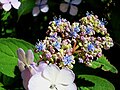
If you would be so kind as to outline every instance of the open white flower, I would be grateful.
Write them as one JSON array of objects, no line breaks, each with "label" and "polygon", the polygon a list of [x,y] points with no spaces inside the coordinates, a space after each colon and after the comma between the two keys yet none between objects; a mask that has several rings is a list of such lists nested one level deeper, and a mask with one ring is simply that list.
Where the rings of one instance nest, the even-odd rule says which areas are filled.
[{"label": "open white flower", "polygon": [[12,6],[16,9],[18,9],[20,7],[21,3],[20,1],[16,0],[0,0],[0,2],[4,5],[2,7],[5,11],[9,11],[10,10]]},{"label": "open white flower", "polygon": [[[66,3],[61,3],[60,5],[60,9],[62,12],[66,12],[69,11],[70,15],[74,15],[73,16],[77,15],[78,11],[78,7],[76,6],[80,4],[82,0],[64,0],[65,2]],[[69,8],[70,8],[70,9],[69,10]]]},{"label": "open white flower", "polygon": [[47,4],[47,1],[49,0],[36,0],[35,7],[34,7],[32,12],[33,16],[36,16],[41,12],[45,13],[48,12],[49,8]]},{"label": "open white flower", "polygon": [[77,88],[74,82],[75,76],[75,75],[72,70],[68,69],[69,68],[64,68],[60,70],[59,67],[53,64],[49,64],[51,65],[46,66],[43,71],[32,76],[29,81],[28,85],[28,89],[31,90],[77,90]]}]

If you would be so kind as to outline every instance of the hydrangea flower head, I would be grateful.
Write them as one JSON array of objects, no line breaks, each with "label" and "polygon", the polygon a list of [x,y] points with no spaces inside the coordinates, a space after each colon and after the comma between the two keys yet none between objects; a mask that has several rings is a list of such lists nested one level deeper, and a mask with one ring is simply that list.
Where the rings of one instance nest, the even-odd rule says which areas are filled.
[{"label": "hydrangea flower head", "polygon": [[[78,55],[79,61],[79,62],[84,63],[88,65],[92,62],[93,59],[96,59],[103,55],[102,53],[102,49],[108,49],[113,46],[113,41],[103,23],[101,26],[101,20],[99,20],[97,15],[92,14],[88,12],[87,12],[85,17],[82,18],[78,21],[80,22],[73,22],[71,25],[69,21],[63,18],[53,18],[54,20],[49,23],[47,34],[49,35],[44,39],[46,40],[41,40],[41,43],[44,43],[45,47],[45,51],[43,51],[42,58],[41,60],[44,60],[44,57],[47,57],[44,55],[47,55],[52,58],[48,60],[45,59],[48,63],[55,63],[61,67],[69,67],[70,69],[71,65],[73,67],[74,62],[76,62],[77,61],[70,57],[69,56],[70,56],[74,57],[76,60],[76,54]],[[50,52],[49,54],[46,52]],[[67,54],[68,56],[66,56]]]}]

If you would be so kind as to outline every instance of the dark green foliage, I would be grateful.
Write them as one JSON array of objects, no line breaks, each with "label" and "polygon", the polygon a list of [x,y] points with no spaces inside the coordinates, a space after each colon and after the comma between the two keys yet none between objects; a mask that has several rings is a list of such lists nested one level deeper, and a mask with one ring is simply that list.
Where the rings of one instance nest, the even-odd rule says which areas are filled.
[{"label": "dark green foliage", "polygon": [[29,13],[33,14],[31,12],[33,8],[35,5],[35,0],[21,0],[22,5],[20,7],[18,11],[18,16],[20,19],[21,15],[24,15]]},{"label": "dark green foliage", "polygon": [[79,75],[78,78],[85,79],[83,80],[89,81],[93,83],[94,83],[94,85],[89,87],[81,87],[82,90],[115,90],[114,86],[111,84],[113,83],[111,83],[107,80],[103,78],[97,76],[91,75]]},{"label": "dark green foliage", "polygon": [[100,68],[105,71],[110,71],[114,73],[118,73],[118,70],[112,65],[110,63],[106,58],[105,56],[101,56],[101,57],[91,63],[93,65],[89,66],[95,69],[98,68]]}]

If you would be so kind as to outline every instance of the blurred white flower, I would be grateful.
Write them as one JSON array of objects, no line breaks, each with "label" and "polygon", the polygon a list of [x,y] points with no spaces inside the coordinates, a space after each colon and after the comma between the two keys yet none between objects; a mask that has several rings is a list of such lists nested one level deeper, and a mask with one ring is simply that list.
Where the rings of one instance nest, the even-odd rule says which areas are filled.
[{"label": "blurred white flower", "polygon": [[40,12],[40,11],[46,13],[44,12],[48,12],[49,8],[47,4],[47,1],[49,0],[36,0],[35,6],[36,5],[35,7],[34,7],[32,12],[33,16],[37,16]]},{"label": "blurred white flower", "polygon": [[[60,4],[60,10],[63,12],[67,12],[68,10],[69,9],[69,14],[74,16],[77,15],[78,9],[76,5],[79,5],[80,4],[82,0],[64,0],[65,2]],[[70,10],[69,8],[70,7]]]},{"label": "blurred white flower", "polygon": [[[17,0],[0,0],[1,3],[2,3],[2,7],[5,11],[9,11],[12,7],[13,6],[15,9],[19,9],[20,6],[21,4],[21,2]],[[12,5],[12,6],[11,5]]]},{"label": "blurred white flower", "polygon": [[43,71],[32,76],[29,81],[28,85],[28,89],[31,90],[77,90],[77,88],[74,82],[75,76],[75,75],[72,70],[68,69],[69,68],[64,68],[60,70],[59,67],[53,64],[49,64],[51,65],[46,66]]}]

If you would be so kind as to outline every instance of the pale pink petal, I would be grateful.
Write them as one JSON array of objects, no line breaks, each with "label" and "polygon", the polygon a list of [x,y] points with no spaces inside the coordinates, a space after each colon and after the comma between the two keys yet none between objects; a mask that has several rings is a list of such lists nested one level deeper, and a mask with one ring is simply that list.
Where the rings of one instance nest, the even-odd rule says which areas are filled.
[{"label": "pale pink petal", "polygon": [[40,11],[39,7],[34,7],[32,11],[32,15],[35,16],[37,16],[40,12]]},{"label": "pale pink petal", "polygon": [[43,5],[45,6],[41,7],[41,11],[45,13],[46,11],[47,13],[49,9],[48,5]]},{"label": "pale pink petal", "polygon": [[0,0],[0,2],[3,4],[11,2],[8,0]]},{"label": "pale pink petal", "polygon": [[21,2],[17,1],[12,2],[14,1],[11,2],[12,6],[16,9],[20,9],[19,8],[21,4]]},{"label": "pale pink petal", "polygon": [[39,73],[31,66],[30,66],[26,68],[22,71],[21,75],[23,80],[23,84],[25,88],[27,88],[29,79],[32,77],[30,76],[36,75],[34,74]]},{"label": "pale pink petal", "polygon": [[25,64],[20,60],[18,60],[18,66],[20,71],[23,72],[21,71],[25,70]]},{"label": "pale pink petal", "polygon": [[5,11],[9,11],[11,8],[11,4],[7,3],[5,4],[3,4],[3,8]]},{"label": "pale pink petal", "polygon": [[23,49],[21,48],[20,47],[17,51],[18,59],[20,60],[25,64],[27,64],[26,61],[25,53]]},{"label": "pale pink petal", "polygon": [[8,0],[11,2],[18,2],[18,0]]},{"label": "pale pink petal", "polygon": [[70,15],[74,16],[77,15],[78,9],[76,6],[72,5],[70,7],[70,12],[69,10]]},{"label": "pale pink petal", "polygon": [[23,81],[23,85],[26,90],[28,90],[28,82],[31,77],[32,77],[31,73],[27,67],[21,74]]},{"label": "pale pink petal", "polygon": [[63,68],[65,69],[61,69],[59,74],[56,80],[56,83],[61,84],[68,85],[72,83],[73,83],[74,79],[75,79],[75,75],[72,70],[71,70],[67,68]]},{"label": "pale pink petal", "polygon": [[62,3],[60,5],[60,10],[63,12],[67,12],[69,5],[70,4]]},{"label": "pale pink petal", "polygon": [[28,85],[28,89],[31,90],[52,90],[50,89],[51,83],[40,75],[42,74],[40,73],[38,73],[34,75],[30,78]]},{"label": "pale pink petal", "polygon": [[82,0],[72,0],[71,2],[72,4],[76,4],[76,5],[80,4]]},{"label": "pale pink petal", "polygon": [[34,55],[32,51],[33,50],[28,50],[26,54],[26,60],[28,65],[32,64],[34,60]]},{"label": "pale pink petal", "polygon": [[44,69],[42,74],[44,78],[45,78],[53,83],[55,82],[58,74],[59,74],[60,70],[56,65],[52,64],[50,65],[49,65]]},{"label": "pale pink petal", "polygon": [[30,73],[33,75],[37,73],[36,69],[35,71],[35,66],[37,68],[35,65],[33,68],[33,65],[29,65],[28,70],[29,68]]},{"label": "pale pink petal", "polygon": [[42,60],[39,64],[39,65],[36,70],[39,72],[41,72],[49,65],[43,61]]}]

